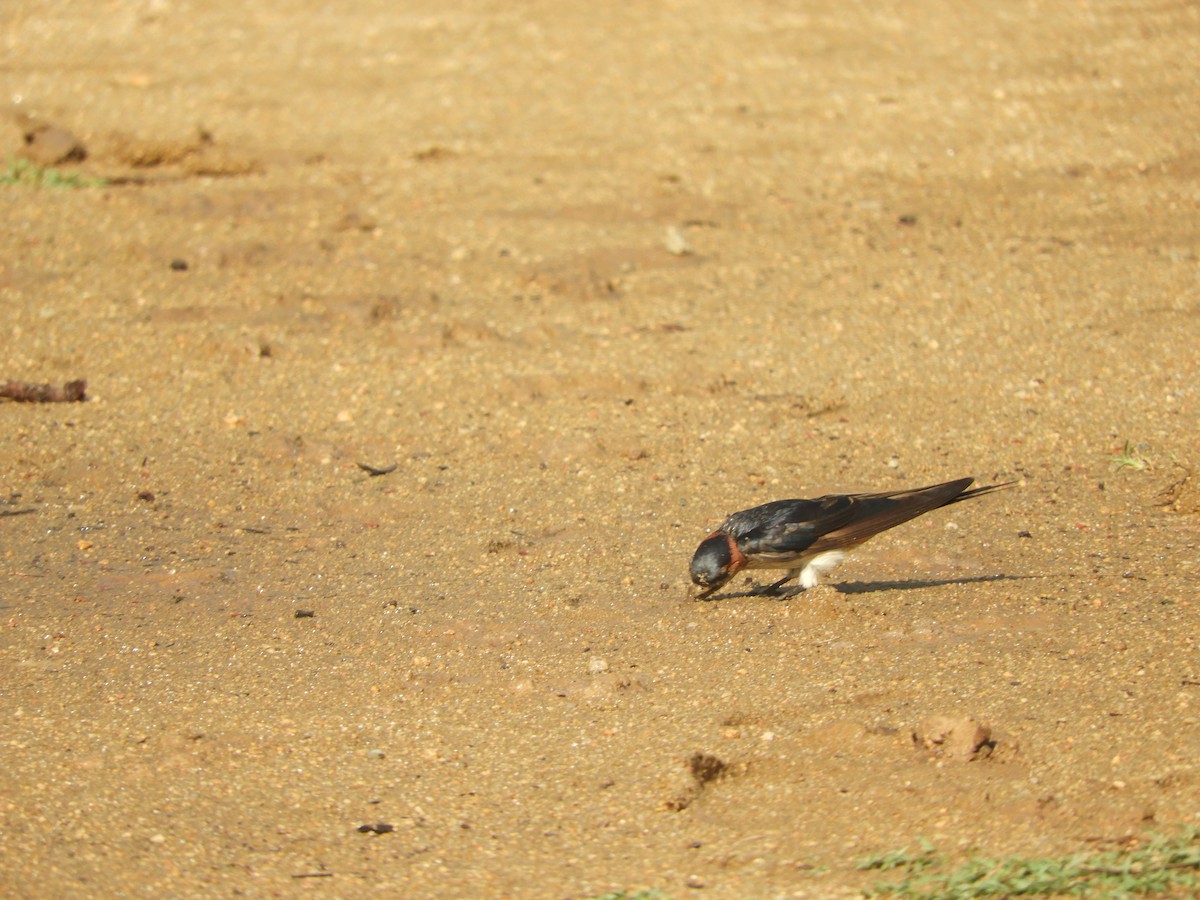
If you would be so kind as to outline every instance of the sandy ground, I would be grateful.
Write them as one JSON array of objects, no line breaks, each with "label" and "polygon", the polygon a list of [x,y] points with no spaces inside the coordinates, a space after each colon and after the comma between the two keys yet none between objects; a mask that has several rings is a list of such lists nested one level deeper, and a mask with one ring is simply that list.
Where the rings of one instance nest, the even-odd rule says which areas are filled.
[{"label": "sandy ground", "polygon": [[[354,896],[584,898],[616,890],[727,898],[848,896],[877,879],[854,861],[926,839],[946,854],[1045,854],[1118,847],[1200,817],[1199,488],[1200,6],[1186,2],[530,2],[14,2],[0,9],[0,135],[11,158],[46,124],[71,132],[89,156],[60,170],[109,182],[80,188],[0,185],[0,382],[88,380],[87,403],[0,403],[0,892],[12,897]],[[788,601],[749,595],[744,577],[714,602],[695,603],[686,571],[694,546],[729,511],[784,497],[917,486],[967,475],[1015,487],[911,522],[862,549],[823,586]],[[913,731],[934,715],[988,723],[993,740],[971,759],[914,745]],[[1127,440],[1144,467],[1114,465]]]}]

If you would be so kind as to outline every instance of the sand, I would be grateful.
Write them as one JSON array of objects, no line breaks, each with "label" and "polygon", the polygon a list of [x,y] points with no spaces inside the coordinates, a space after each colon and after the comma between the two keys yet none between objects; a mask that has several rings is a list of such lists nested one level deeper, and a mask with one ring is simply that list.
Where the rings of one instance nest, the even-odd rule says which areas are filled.
[{"label": "sand", "polygon": [[[1200,7],[1189,3],[496,3],[15,2],[0,11],[0,145],[9,157],[83,147],[48,180],[10,163],[0,247],[0,383],[88,381],[86,403],[0,403],[0,892],[12,897],[370,896],[591,898],[613,890],[717,898],[852,896],[883,876],[854,867],[863,857],[929,842],[948,857],[1055,854],[1127,847],[1200,817],[1199,354]],[[778,498],[920,486],[966,475],[1013,488],[924,516],[868,543],[817,588],[788,600],[754,595],[744,576],[711,602],[695,602],[687,561],[726,513]]]}]

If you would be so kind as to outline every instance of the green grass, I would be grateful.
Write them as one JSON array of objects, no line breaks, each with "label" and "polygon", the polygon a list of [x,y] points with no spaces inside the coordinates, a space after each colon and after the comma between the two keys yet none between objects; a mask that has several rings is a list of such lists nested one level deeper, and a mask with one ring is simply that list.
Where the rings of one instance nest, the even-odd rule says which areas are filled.
[{"label": "green grass", "polygon": [[107,183],[105,179],[85,177],[77,173],[64,173],[54,168],[40,166],[27,160],[11,158],[6,167],[0,170],[0,185],[17,185],[38,188],[65,189],[74,189],[101,186]]},{"label": "green grass", "polygon": [[897,882],[881,882],[864,892],[868,897],[899,897],[926,900],[970,900],[974,898],[1030,896],[1079,896],[1091,898],[1126,898],[1153,895],[1195,896],[1200,884],[1200,828],[1189,827],[1171,835],[1154,835],[1145,843],[1133,849],[1051,858],[972,859],[952,870],[929,843],[923,843],[922,852],[894,851],[863,859],[856,865],[859,870],[902,871],[904,878]]},{"label": "green grass", "polygon": [[1119,471],[1127,469],[1140,472],[1147,471],[1152,468],[1152,461],[1144,453],[1145,445],[1135,445],[1130,441],[1126,439],[1122,451],[1117,455],[1112,457],[1111,461]]},{"label": "green grass", "polygon": [[917,871],[937,863],[934,846],[925,839],[921,839],[922,852],[918,854],[911,853],[906,849],[902,850],[890,851],[865,858],[856,864],[856,868],[860,870],[872,870],[887,871],[899,868],[905,868],[911,871]]}]

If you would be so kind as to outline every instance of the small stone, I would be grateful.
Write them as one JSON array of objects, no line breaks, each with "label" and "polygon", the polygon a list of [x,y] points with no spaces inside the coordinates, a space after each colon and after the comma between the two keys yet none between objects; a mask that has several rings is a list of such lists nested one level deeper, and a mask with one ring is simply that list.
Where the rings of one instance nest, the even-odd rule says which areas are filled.
[{"label": "small stone", "polygon": [[595,675],[602,674],[608,672],[610,667],[606,659],[599,657],[594,657],[589,660],[588,667],[589,673]]},{"label": "small stone", "polygon": [[39,166],[53,166],[65,163],[83,161],[87,156],[87,151],[82,142],[67,130],[50,124],[39,123],[26,130],[23,136],[25,145],[21,155]]},{"label": "small stone", "polygon": [[395,826],[387,823],[368,823],[358,826],[356,830],[360,833],[367,834],[375,834],[380,835],[390,833],[395,831]]},{"label": "small stone", "polygon": [[694,251],[683,232],[677,226],[668,226],[665,235],[665,246],[669,253],[678,256],[685,256],[692,255]]}]

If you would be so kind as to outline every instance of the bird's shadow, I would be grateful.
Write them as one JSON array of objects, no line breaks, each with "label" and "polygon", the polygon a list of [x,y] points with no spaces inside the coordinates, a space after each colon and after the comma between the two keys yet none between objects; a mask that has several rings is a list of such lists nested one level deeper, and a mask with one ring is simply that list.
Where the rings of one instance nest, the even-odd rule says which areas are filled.
[{"label": "bird's shadow", "polygon": [[924,580],[914,579],[874,582],[849,582],[831,585],[838,593],[851,594],[862,594],[893,590],[913,590],[938,586],[1035,579],[1044,576],[1034,575],[1019,575],[996,574],[992,575],[940,579],[930,579]]},{"label": "bird's shadow", "polygon": [[[960,585],[1002,581],[1034,579],[1044,577],[1039,575],[1018,575],[996,574],[992,575],[939,579],[911,579],[886,581],[829,583],[825,585],[843,594],[851,595],[890,591],[907,591],[949,585]],[[770,585],[757,585],[745,591],[720,594],[702,598],[705,602],[752,597],[767,597],[777,599],[790,599],[805,593],[805,589],[798,586],[774,588]]]}]

